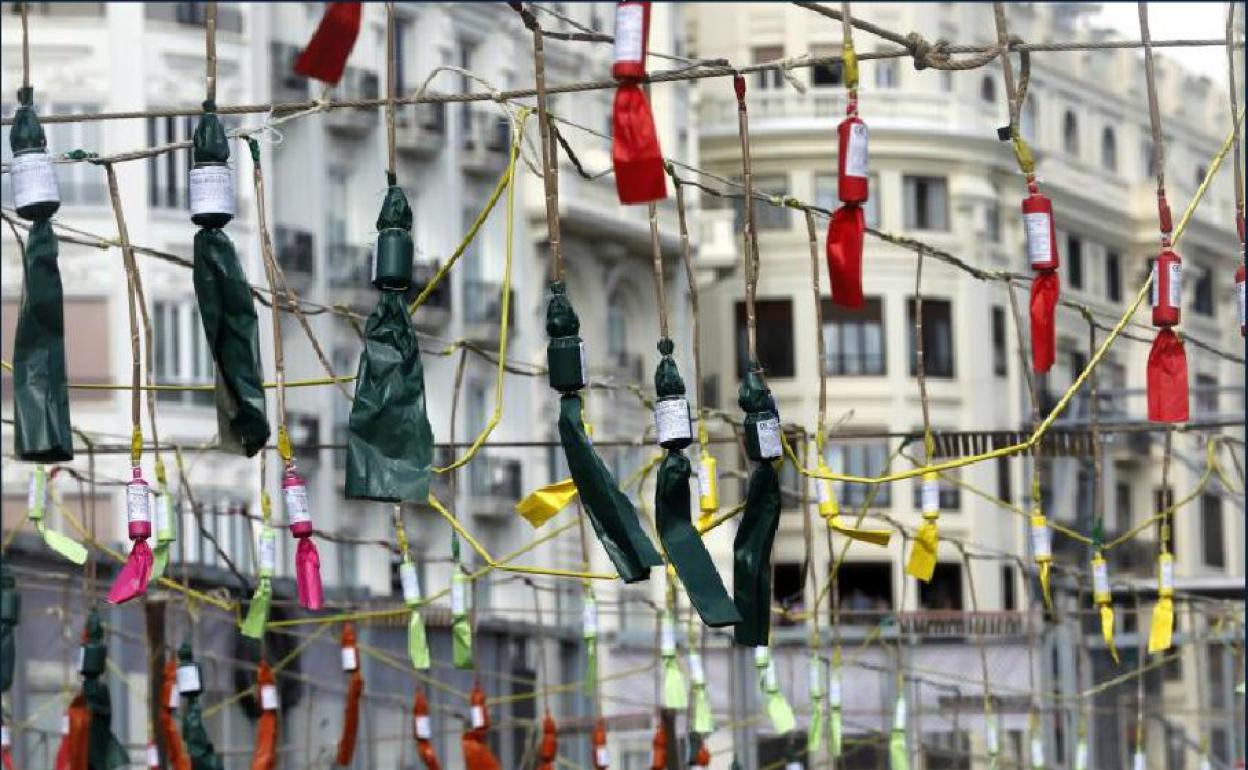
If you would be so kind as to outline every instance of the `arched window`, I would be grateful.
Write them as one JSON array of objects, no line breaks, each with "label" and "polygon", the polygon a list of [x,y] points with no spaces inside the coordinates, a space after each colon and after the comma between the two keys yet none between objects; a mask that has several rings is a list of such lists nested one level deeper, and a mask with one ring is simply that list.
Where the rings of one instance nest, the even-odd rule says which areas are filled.
[{"label": "arched window", "polygon": [[1079,155],[1079,129],[1077,119],[1073,111],[1067,110],[1064,116],[1063,123],[1063,148],[1068,154],[1075,155]]},{"label": "arched window", "polygon": [[1101,162],[1104,170],[1112,172],[1116,172],[1118,167],[1117,158],[1116,136],[1114,130],[1111,126],[1106,126],[1103,130],[1101,140]]},{"label": "arched window", "polygon": [[1020,128],[1024,139],[1031,143],[1036,141],[1038,125],[1038,113],[1034,96],[1028,95],[1025,102],[1020,119],[1021,124]]},{"label": "arched window", "polygon": [[618,288],[611,293],[607,308],[606,322],[607,352],[612,359],[622,356],[628,352],[628,340],[626,302],[622,292]]},{"label": "arched window", "polygon": [[981,80],[980,93],[981,100],[990,104],[996,102],[995,82],[992,76],[986,76]]}]

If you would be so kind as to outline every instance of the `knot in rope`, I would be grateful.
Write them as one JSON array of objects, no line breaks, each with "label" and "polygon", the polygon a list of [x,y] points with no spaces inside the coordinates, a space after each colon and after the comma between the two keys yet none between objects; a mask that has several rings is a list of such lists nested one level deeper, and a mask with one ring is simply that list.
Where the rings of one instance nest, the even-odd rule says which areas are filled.
[{"label": "knot in rope", "polygon": [[949,62],[948,41],[941,39],[937,40],[935,44],[928,42],[919,32],[910,32],[906,37],[905,46],[912,57],[915,69],[920,71],[930,67],[942,70]]},{"label": "knot in rope", "polygon": [[787,57],[779,61],[781,74],[792,87],[801,94],[805,94],[807,89],[805,85],[793,74],[792,69],[799,64],[806,64],[811,59],[807,53],[796,57]]}]

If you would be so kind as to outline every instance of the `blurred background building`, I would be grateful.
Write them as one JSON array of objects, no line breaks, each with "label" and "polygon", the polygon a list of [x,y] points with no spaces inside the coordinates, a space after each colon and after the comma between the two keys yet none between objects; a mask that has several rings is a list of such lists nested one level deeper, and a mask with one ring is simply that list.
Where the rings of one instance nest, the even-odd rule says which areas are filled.
[{"label": "blurred background building", "polygon": [[[984,767],[979,686],[929,672],[978,672],[975,638],[986,644],[1011,758],[1025,756],[1029,682],[1066,697],[1114,675],[1084,588],[1056,577],[1060,623],[1041,623],[1029,579],[1025,522],[953,483],[942,488],[941,532],[1002,556],[964,564],[947,541],[931,585],[905,577],[901,537],[887,551],[855,545],[838,577],[847,649],[900,609],[905,635],[887,625],[884,640],[904,639],[916,767]],[[823,365],[834,432],[826,460],[835,471],[877,475],[900,440],[922,431],[913,360],[914,253],[867,236],[864,310],[850,313],[824,302],[823,327],[816,330],[805,224],[800,212],[760,203],[759,343],[764,366],[796,448],[808,445]],[[1018,212],[1024,189],[1008,146],[994,139],[1007,114],[999,65],[962,73],[915,70],[906,58],[862,62],[861,111],[871,130],[869,226],[923,240],[985,270],[1024,270]],[[1143,73],[1136,50],[1035,55],[1022,128],[1037,151],[1042,189],[1055,201],[1064,295],[1111,321],[1125,310],[1156,251],[1156,223]],[[659,338],[646,210],[619,206],[610,176],[609,141],[566,123],[559,127],[585,174],[560,155],[560,215],[570,296],[580,316],[594,388],[586,406],[600,453],[621,480],[647,461],[649,412],[627,385],[649,389]],[[288,122],[262,140],[270,234],[289,282],[308,301],[368,315],[377,299],[367,277],[376,213],[384,191],[385,135],[381,109],[338,109]],[[40,114],[199,106],[205,12],[202,3],[30,3],[31,75]],[[581,584],[495,574],[474,583],[478,672],[495,705],[492,739],[505,767],[521,767],[532,719],[548,704],[561,720],[561,755],[586,766],[593,703],[574,686],[543,703],[525,693],[582,675]],[[922,275],[925,362],[935,430],[954,438],[1029,426],[1030,409],[1007,292],[929,258]],[[417,315],[439,466],[461,455],[495,409],[493,352],[497,343],[506,245],[503,202]],[[397,116],[398,177],[414,208],[417,283],[427,282],[460,243],[505,169],[510,127],[497,103],[402,105]],[[184,447],[196,509],[184,498],[173,573],[200,589],[241,597],[255,577],[252,549],[262,485],[278,500],[278,465],[198,449],[217,435],[211,392],[161,392],[160,443]],[[335,387],[290,389],[289,420],[300,470],[308,480],[329,601],[370,609],[394,607],[399,593],[389,506],[343,500],[348,402]],[[505,377],[503,418],[473,462],[436,480],[435,491],[495,557],[536,536],[513,507],[532,488],[567,476],[555,428],[557,397],[540,374]],[[15,738],[21,766],[50,766],[82,625],[77,572],[55,563],[28,527],[6,552],[28,588],[10,714],[32,720]],[[464,69],[439,73],[428,88],[448,92],[526,87],[533,80],[531,37],[504,3],[398,3],[397,92],[412,93],[439,65]],[[775,72],[749,77],[755,190],[836,208],[834,128],[845,112],[840,68],[793,68],[804,94]],[[841,25],[784,4],[654,4],[650,41],[652,71],[687,57],[750,63],[838,51]],[[1207,715],[1216,760],[1243,756],[1242,701],[1227,688],[1244,677],[1229,646],[1210,642],[1147,678],[1150,769],[1193,767],[1199,714]],[[319,3],[220,3],[218,22],[218,104],[297,102],[323,95],[290,67],[324,11]],[[733,413],[744,346],[739,205],[687,189],[699,285],[707,406]],[[61,242],[70,380],[82,383],[125,383],[131,362],[119,251]],[[1243,348],[1235,332],[1233,196],[1228,170],[1220,173],[1183,237],[1185,330],[1225,351]],[[128,395],[124,391],[72,390],[72,419],[100,450],[69,465],[100,480],[92,500],[65,474],[56,483],[64,505],[103,541],[125,551],[123,498]],[[1186,73],[1181,50],[1158,53],[1171,205],[1182,211],[1229,127],[1224,85]],[[549,258],[535,119],[530,119],[517,193],[508,358],[543,365]],[[1161,433],[1132,432],[1107,437],[1103,485],[1108,538],[1151,516],[1166,496],[1193,489],[1205,467],[1201,433],[1175,434],[1169,494],[1160,488]],[[658,85],[650,93],[664,154],[730,178],[740,174],[735,101],[727,78]],[[1175,519],[1179,587],[1212,600],[1243,598],[1244,503],[1214,483]],[[394,668],[365,657],[366,698],[355,768],[418,767],[407,716],[412,697],[402,618],[363,624],[362,641],[394,656]],[[214,380],[187,269],[139,255],[156,340],[156,381],[210,386]],[[189,150],[116,166],[132,242],[189,258],[194,229],[185,210]],[[785,742],[762,727],[752,659],[712,635],[708,671],[717,719],[714,768],[727,767],[734,740],[746,767],[763,767],[782,756]],[[327,763],[342,715],[333,643],[309,645],[283,685],[283,744],[298,767]],[[194,637],[214,703],[250,683],[257,650],[240,641],[229,619],[158,597],[146,605],[172,644]],[[594,585],[602,614],[601,672],[615,676],[652,663],[661,578],[640,586]],[[115,726],[137,755],[148,736],[143,607],[110,609]],[[873,648],[846,687],[847,768],[877,768],[885,760],[876,738],[891,718],[893,654]],[[794,610],[810,610],[830,568],[824,556],[806,566],[799,474],[784,466],[785,509],[773,557],[775,602]],[[648,768],[658,680],[648,673],[603,686],[614,768]],[[193,116],[47,125],[51,151],[116,152],[190,138]],[[975,45],[996,40],[984,5],[865,4],[854,13],[887,27]],[[441,722],[434,740],[445,765],[457,766],[464,703],[437,685],[467,691],[473,675],[450,668],[449,611],[428,612],[435,668],[426,687]],[[1243,423],[1243,368],[1189,344],[1193,424]],[[1146,343],[1121,340],[1097,370],[1102,424],[1142,422]],[[1111,553],[1124,667],[1136,665],[1135,592],[1150,607],[1156,544],[1152,531]],[[63,222],[109,240],[117,232],[101,168],[59,164]],[[385,92],[385,8],[367,3],[359,41],[332,99],[373,98]],[[1093,520],[1090,456],[1049,459],[1044,495],[1051,518],[1086,532]],[[1093,767],[1124,767],[1131,749],[1134,687],[1111,690],[1090,706]],[[1028,40],[1118,38],[1087,23],[1091,4],[1010,4],[1010,30]],[[682,374],[692,385],[691,326],[672,199],[658,207],[669,306]],[[421,505],[403,510],[425,592],[443,589],[450,579],[450,528]],[[1059,363],[1038,383],[1045,411],[1088,360],[1088,324],[1070,309],[1058,310]],[[234,142],[239,214],[226,228],[253,283],[263,284],[249,161]],[[548,41],[548,83],[607,78],[611,45]],[[963,468],[955,478],[1026,507],[1031,463],[1017,458]],[[361,338],[339,313],[307,316],[336,374],[355,373]],[[805,704],[806,627],[778,620],[774,635],[783,690]],[[542,3],[539,18],[548,29],[613,31],[612,3]],[[208,725],[230,768],[247,766],[254,730],[246,709],[226,708]],[[552,113],[609,136],[612,91],[551,96]],[[3,231],[3,358],[10,360],[22,271],[11,228]],[[1072,767],[1078,711],[1046,709],[1042,725],[1052,767]],[[288,379],[322,377],[325,371],[294,317],[282,324]],[[869,511],[917,526],[917,483],[880,486]],[[6,3],[3,33],[4,115],[11,115],[20,74],[20,26]],[[579,569],[581,542],[574,527],[522,557],[528,563]],[[3,463],[5,534],[23,515],[28,468]],[[707,537],[728,586],[734,523]],[[284,536],[278,596],[293,601],[292,541]],[[270,658],[294,649],[314,626],[270,635]],[[1087,549],[1056,536],[1058,562],[1086,569]],[[1080,393],[1058,427],[1085,430],[1090,404]],[[265,371],[273,371],[267,308],[259,305]],[[868,500],[866,486],[837,488],[847,511]],[[260,125],[260,114],[225,117],[228,127]],[[723,507],[737,503],[736,482],[723,477]],[[4,416],[11,417],[11,374],[3,372]],[[745,467],[717,446],[722,472]],[[590,568],[611,567],[591,539]],[[1175,642],[1199,631],[1182,616]],[[817,361],[815,334],[823,334],[828,357]],[[874,50],[875,40],[857,33],[858,51]],[[465,545],[465,567],[485,566]]]}]

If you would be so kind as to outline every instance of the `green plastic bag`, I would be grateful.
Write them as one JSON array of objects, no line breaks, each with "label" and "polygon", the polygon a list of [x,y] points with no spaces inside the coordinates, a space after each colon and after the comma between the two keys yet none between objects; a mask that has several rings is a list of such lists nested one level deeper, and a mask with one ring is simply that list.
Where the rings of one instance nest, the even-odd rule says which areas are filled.
[{"label": "green plastic bag", "polygon": [[452,575],[451,591],[453,664],[457,669],[473,669],[473,649],[472,628],[468,613],[467,598],[469,587],[468,579],[463,573],[456,559]]},{"label": "green plastic bag", "polygon": [[625,582],[630,583],[648,579],[650,567],[662,565],[662,558],[642,530],[632,503],[618,488],[615,480],[595,451],[583,427],[581,397],[573,393],[561,396],[559,424],[560,437],[569,469],[582,500],[584,509],[597,536],[620,576]]},{"label": "green plastic bag", "polygon": [[[180,707],[182,711],[182,738],[191,761],[193,770],[223,770],[223,758],[215,754],[215,749],[207,733],[199,700],[199,693],[184,693]],[[178,653],[180,666],[194,663],[190,642],[184,642],[180,647]]]},{"label": "green plastic bag", "polygon": [[[778,474],[770,461],[764,460],[756,465],[749,479],[744,510],[734,541],[734,601],[742,620],[734,627],[736,644],[755,647],[769,644],[771,598],[771,553],[780,514],[780,490]],[[775,414],[774,400],[755,370],[750,369],[739,389],[739,405],[747,414],[747,420]]]},{"label": "green plastic bag", "polygon": [[10,133],[10,144],[16,164],[23,158],[43,160],[33,165],[46,170],[43,174],[34,174],[52,187],[33,185],[35,201],[18,201],[18,181],[14,180],[15,196],[19,215],[33,222],[23,252],[23,297],[16,324],[13,354],[14,446],[18,459],[36,462],[58,462],[72,459],[73,453],[64,345],[63,295],[58,262],[58,243],[49,220],[59,207],[59,195],[46,153],[46,137],[33,107],[33,88],[25,87],[18,91],[19,104]]},{"label": "green plastic bag", "polygon": [[12,686],[15,668],[16,629],[20,619],[21,598],[16,588],[15,580],[6,565],[0,565],[0,692],[7,693]]},{"label": "green plastic bag", "polygon": [[406,197],[397,185],[390,185],[377,222],[379,232],[374,283],[381,289],[380,301],[365,326],[365,343],[358,367],[355,395],[350,415],[345,497],[390,502],[424,502],[428,496],[432,470],[433,438],[427,414],[423,369],[418,341],[402,296],[410,285],[413,248],[410,233],[412,213]]},{"label": "green plastic bag", "polygon": [[107,648],[103,640],[103,629],[96,609],[89,610],[86,625],[86,635],[82,652],[83,694],[91,715],[88,737],[88,770],[111,770],[129,765],[129,756],[124,746],[112,732],[111,723],[111,701],[108,685],[100,678],[105,673]]},{"label": "green plastic bag", "polygon": [[[216,368],[216,399],[222,448],[240,447],[245,455],[252,456],[267,443],[269,436],[262,376],[257,316],[248,281],[229,238],[221,228],[232,218],[232,211],[194,214],[191,219],[202,227],[193,240],[193,281],[201,319]],[[205,112],[195,130],[192,142],[192,157],[195,166],[225,164],[229,157],[228,141],[211,102],[204,102]]]},{"label": "green plastic bag", "polygon": [[[666,453],[657,472],[655,495],[656,524],[661,542],[693,605],[706,625],[713,627],[723,627],[739,623],[741,618],[719,575],[699,533],[692,524],[690,483],[691,465],[682,448],[691,442],[691,438],[665,444]],[[666,337],[659,344],[661,358],[655,373],[656,393],[660,401],[679,399],[683,402],[685,387],[672,355],[673,345]]]}]

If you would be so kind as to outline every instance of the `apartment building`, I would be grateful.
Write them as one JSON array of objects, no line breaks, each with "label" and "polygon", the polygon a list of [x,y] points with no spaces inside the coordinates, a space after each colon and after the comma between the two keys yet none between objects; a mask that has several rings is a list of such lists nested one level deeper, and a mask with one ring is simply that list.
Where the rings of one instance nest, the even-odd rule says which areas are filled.
[{"label": "apartment building", "polygon": [[[1028,694],[1033,679],[1043,692],[1072,693],[1117,674],[1090,613],[1090,600],[1070,578],[1055,578],[1060,621],[1043,623],[1034,612],[1038,588],[1019,568],[1032,563],[1026,521],[957,486],[942,484],[939,561],[933,581],[923,586],[905,574],[906,541],[895,536],[888,550],[854,544],[838,576],[847,644],[855,644],[895,608],[914,620],[901,651],[916,672],[971,671],[969,683],[917,672],[907,684],[912,759],[925,767],[986,767],[976,636],[984,643],[1001,716],[1005,757],[1028,757]],[[821,365],[828,380],[829,441],[825,459],[832,470],[868,476],[909,466],[904,457],[885,463],[902,436],[921,433],[922,417],[914,366],[915,253],[868,236],[864,253],[865,307],[855,312],[830,305],[823,271],[823,328],[816,328],[806,224],[801,211],[756,203],[761,269],[757,305],[759,352],[784,423],[815,429]],[[995,132],[1008,122],[1000,64],[966,72],[918,70],[902,57],[861,62],[860,112],[870,129],[868,226],[924,241],[981,269],[1026,271],[1019,205],[1026,192],[1009,146]],[[1037,155],[1040,186],[1054,200],[1063,296],[1090,307],[1101,323],[1113,324],[1133,299],[1159,247],[1143,65],[1138,50],[1034,54],[1021,127]],[[929,258],[922,269],[924,358],[933,429],[943,433],[1029,429],[1030,408],[1007,290]],[[793,68],[802,93],[777,72],[755,73],[747,79],[754,190],[836,209],[836,124],[844,117],[846,95],[840,66]],[[1148,768],[1194,767],[1193,741],[1207,731],[1214,757],[1228,763],[1243,755],[1242,721],[1225,686],[1234,661],[1223,643],[1189,645],[1191,631],[1213,638],[1180,619],[1181,660],[1147,686]],[[733,411],[745,357],[744,288],[738,244],[743,212],[740,202],[704,196],[702,324],[710,406]],[[839,51],[842,25],[790,4],[691,5],[688,30],[690,55],[742,65]],[[1223,350],[1242,352],[1232,293],[1236,248],[1231,171],[1223,168],[1182,236],[1184,329]],[[1184,210],[1231,126],[1224,85],[1185,72],[1181,48],[1157,53],[1168,186],[1176,217]],[[1201,434],[1175,435],[1168,492],[1161,491],[1162,433],[1116,433],[1105,442],[1104,515],[1107,538],[1129,530],[1171,499],[1195,488],[1206,465]],[[1243,499],[1213,483],[1174,519],[1177,583],[1206,603],[1242,596]],[[775,602],[807,610],[829,574],[821,529],[810,575],[805,570],[800,477],[788,467],[782,476],[786,503],[773,553]],[[854,15],[904,34],[911,30],[959,44],[991,44],[997,37],[988,5],[891,3],[855,5]],[[1101,422],[1143,422],[1148,305],[1135,316],[1143,342],[1119,340],[1098,370]],[[1188,344],[1193,423],[1240,425],[1244,407],[1243,366]],[[727,80],[710,79],[696,86],[699,151],[704,167],[729,178],[742,174],[735,96]],[[859,669],[845,672],[846,729],[852,738],[888,733],[894,697],[893,652],[867,652]],[[1047,459],[1043,493],[1048,516],[1088,533],[1094,521],[1092,459],[1086,454]],[[1087,23],[1092,5],[1017,3],[1006,8],[1011,31],[1026,40],[1102,40],[1119,37]],[[1089,732],[1094,767],[1124,767],[1134,747],[1134,688],[1097,697]],[[1078,312],[1058,310],[1058,364],[1037,383],[1045,413],[1089,360],[1089,328]],[[997,497],[1028,506],[1031,461],[1013,458],[960,468],[955,478]],[[1156,534],[1151,530],[1110,556],[1115,581],[1144,592],[1145,614],[1155,595]],[[1079,715],[1045,707],[1040,724],[1049,767],[1072,767]],[[917,479],[880,487],[868,510],[914,529],[920,523]],[[803,703],[807,628],[776,628],[772,643],[782,645],[781,679]],[[751,727],[734,735],[748,765],[781,759],[784,742]],[[1090,554],[1085,546],[1055,535],[1058,563],[1086,572]],[[887,740],[851,750],[844,767],[881,767]],[[1119,608],[1119,645],[1134,654],[1138,626],[1129,606]],[[1081,394],[1057,425],[1086,430],[1089,400]],[[951,628],[931,621],[947,609],[970,611],[972,578],[979,612]],[[856,509],[868,500],[868,486],[837,485],[842,508]],[[963,562],[952,541],[1000,558]],[[893,45],[856,31],[859,53]],[[730,563],[730,533],[712,537],[724,565]],[[818,218],[820,271],[827,220]],[[821,363],[815,345],[821,333],[828,353]],[[906,448],[918,460],[920,440]]]},{"label": "apartment building", "polygon": [[[270,235],[291,286],[310,302],[369,314],[377,298],[367,276],[377,212],[385,186],[385,132],[381,109],[338,109],[291,121],[261,136]],[[31,77],[40,114],[198,106],[203,97],[203,3],[30,3]],[[582,179],[564,156],[560,176],[565,261],[594,380],[612,386],[648,381],[658,358],[649,228],[645,208],[620,208],[610,178]],[[414,317],[424,355],[427,401],[441,466],[461,455],[495,412],[495,364],[463,348],[497,349],[506,253],[505,197],[448,277]],[[401,106],[397,113],[398,178],[414,208],[417,284],[424,285],[460,243],[505,169],[511,129],[500,105],[485,102]],[[198,449],[217,435],[211,392],[160,392],[160,443],[184,447],[198,514],[185,498],[172,568],[201,590],[242,595],[234,568],[254,583],[252,549],[261,488],[280,500],[279,464],[271,453],[263,478],[259,461]],[[478,668],[488,693],[523,696],[495,710],[494,747],[507,766],[516,766],[529,738],[524,721],[538,715],[533,679],[572,681],[581,675],[581,586],[570,581],[537,580],[542,591],[499,572],[474,584]],[[400,594],[396,558],[376,543],[393,541],[390,506],[343,500],[348,401],[333,387],[288,390],[288,422],[318,530],[347,539],[317,541],[329,601],[392,608]],[[341,83],[329,92],[293,73],[291,64],[324,12],[319,3],[220,3],[218,21],[218,105],[378,97],[385,87],[385,6],[366,4],[360,36]],[[537,535],[513,510],[528,490],[566,475],[556,429],[557,400],[542,376],[507,375],[501,396],[502,418],[473,462],[435,481],[435,491],[494,556],[510,552]],[[421,3],[397,5],[397,92],[410,93],[441,65],[429,89],[446,92],[515,88],[533,82],[532,38],[506,4]],[[10,552],[26,577],[47,574],[51,594],[27,596],[19,646],[24,663],[7,706],[36,719],[14,738],[19,763],[50,766],[60,719],[55,701],[72,682],[81,607],[71,600],[64,623],[55,625],[29,608],[59,603],[78,590],[78,573],[55,565],[28,528]],[[125,283],[118,252],[62,243],[69,377],[79,383],[126,383],[130,361]],[[518,176],[511,272],[509,361],[545,365],[549,260],[535,118],[530,118]],[[155,380],[209,386],[214,378],[187,269],[140,255],[139,260],[155,335]],[[189,153],[178,152],[116,166],[131,241],[189,258],[194,231],[185,207]],[[334,752],[342,693],[333,645],[309,646],[283,690],[283,748],[303,766]],[[367,694],[355,767],[416,767],[408,720],[414,679],[366,659]],[[203,609],[192,619],[170,600],[166,625],[169,644],[193,637],[204,669],[209,704],[249,684],[252,673],[232,659],[254,660],[259,651],[238,638],[231,621]],[[114,662],[114,728],[137,754],[148,738],[141,608],[127,606],[107,611]],[[190,138],[194,116],[46,125],[51,151],[115,152]],[[594,389],[586,407],[604,458],[621,479],[641,465],[649,411],[623,387]],[[92,468],[101,480],[125,479],[129,395],[123,391],[73,390],[72,421],[98,444]],[[612,92],[552,96],[550,111],[591,131],[564,124],[560,130],[586,169],[608,169],[610,118]],[[57,165],[63,203],[57,220],[108,239],[117,232],[101,168],[80,163]],[[423,505],[403,510],[425,592],[447,586],[451,568],[451,529]],[[250,162],[239,142],[232,145],[239,214],[226,228],[253,283],[264,284]],[[57,484],[65,505],[105,542],[126,551],[122,487],[99,483],[93,502],[62,478]],[[548,41],[546,78],[553,83],[604,77],[611,67],[611,45]],[[688,86],[657,89],[652,101],[665,154],[693,162],[697,142],[687,129]],[[673,206],[665,201],[659,210],[673,335],[688,353],[688,325]],[[336,374],[354,374],[362,342],[342,316],[322,311],[307,318]],[[561,753],[588,762],[591,703],[577,692],[550,701],[564,729]],[[209,727],[229,767],[246,767],[254,728],[242,709],[228,708]],[[8,228],[3,239],[3,356],[9,358],[22,287],[19,252]],[[464,704],[432,687],[436,748],[445,763],[456,764]],[[322,376],[323,368],[296,319],[286,315],[281,322],[288,381]],[[553,30],[572,30],[560,16],[609,33],[615,20],[611,3],[552,3],[538,18]],[[466,692],[473,674],[450,669],[449,612],[428,614],[436,679]],[[583,555],[575,529],[531,551],[527,563],[579,568]],[[683,8],[660,4],[651,22],[651,50],[680,52]],[[3,478],[5,531],[22,517],[29,469],[6,461]],[[361,640],[404,657],[405,622],[365,623]],[[6,84],[20,80],[20,25],[6,5],[2,64]],[[611,724],[613,749],[631,718],[635,743],[648,745],[650,711],[629,706]],[[293,542],[279,535],[278,598],[293,598]],[[269,655],[291,650],[313,626],[270,638]],[[268,308],[259,305],[264,370],[273,371]],[[261,125],[268,115],[223,117],[228,127]],[[599,572],[610,564],[593,542],[589,560]],[[464,544],[463,564],[473,570],[485,563]],[[11,416],[11,376],[4,372],[5,417]],[[604,637],[614,631],[615,615],[603,612]],[[80,451],[71,466],[85,474],[89,459]],[[12,90],[4,95],[4,115],[13,114]],[[601,588],[603,606],[615,601],[611,588]],[[48,523],[69,530],[68,522],[53,514]]]}]

